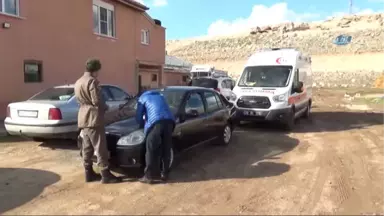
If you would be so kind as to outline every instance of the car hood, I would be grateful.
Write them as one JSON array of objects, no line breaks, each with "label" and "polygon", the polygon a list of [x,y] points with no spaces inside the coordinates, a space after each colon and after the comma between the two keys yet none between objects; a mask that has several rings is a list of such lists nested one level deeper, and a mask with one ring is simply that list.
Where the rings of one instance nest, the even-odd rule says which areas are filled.
[{"label": "car hood", "polygon": [[107,126],[106,129],[106,133],[108,134],[112,134],[121,136],[126,135],[130,133],[139,129],[139,125],[134,117],[132,117],[114,123]]},{"label": "car hood", "polygon": [[[107,126],[106,127],[106,133],[115,135],[122,136],[126,135],[132,132],[140,129],[140,127],[135,118],[135,112],[132,112],[124,119],[113,123]],[[174,115],[176,114],[176,110],[175,109],[171,109],[171,110]],[[142,127],[141,130],[143,130]]]}]

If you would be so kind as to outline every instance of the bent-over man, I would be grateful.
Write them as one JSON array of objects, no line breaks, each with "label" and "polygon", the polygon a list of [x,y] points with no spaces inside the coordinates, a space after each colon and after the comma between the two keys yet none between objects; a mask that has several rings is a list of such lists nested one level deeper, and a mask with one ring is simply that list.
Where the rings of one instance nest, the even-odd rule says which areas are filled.
[{"label": "bent-over man", "polygon": [[[137,122],[142,126],[144,125],[144,132],[146,135],[146,152],[145,156],[146,166],[144,171],[144,175],[139,181],[146,183],[153,183],[159,175],[159,170],[161,166],[161,160],[163,163],[163,167],[161,170],[160,178],[164,181],[168,178],[171,155],[170,154],[172,142],[172,135],[175,125],[175,119],[164,97],[157,91],[150,91],[150,90],[143,93],[138,100],[136,115]],[[143,118],[145,115],[145,121]]]}]

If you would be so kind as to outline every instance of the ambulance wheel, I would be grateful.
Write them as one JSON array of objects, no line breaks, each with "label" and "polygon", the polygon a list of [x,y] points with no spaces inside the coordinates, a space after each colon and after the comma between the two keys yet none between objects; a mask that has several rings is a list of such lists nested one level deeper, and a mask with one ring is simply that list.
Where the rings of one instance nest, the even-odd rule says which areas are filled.
[{"label": "ambulance wheel", "polygon": [[311,108],[311,102],[310,100],[307,106],[306,110],[303,115],[303,118],[308,119],[310,118]]},{"label": "ambulance wheel", "polygon": [[290,131],[293,130],[293,129],[295,125],[295,111],[293,108],[292,111],[289,116],[285,121],[284,123],[283,121],[283,126],[286,131]]}]

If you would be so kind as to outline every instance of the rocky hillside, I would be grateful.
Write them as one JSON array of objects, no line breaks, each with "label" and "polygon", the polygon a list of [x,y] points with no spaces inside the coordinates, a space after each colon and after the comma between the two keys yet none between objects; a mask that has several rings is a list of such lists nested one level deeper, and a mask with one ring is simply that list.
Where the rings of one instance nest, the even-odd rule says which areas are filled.
[{"label": "rocky hillside", "polygon": [[[384,14],[373,14],[371,15],[358,16],[356,15],[330,19],[323,22],[311,23],[286,23],[274,26],[261,26],[250,29],[248,33],[224,37],[177,40],[167,41],[167,50],[169,54],[182,58],[196,64],[212,64],[218,68],[228,70],[236,77],[242,70],[242,66],[248,57],[257,50],[262,48],[281,47],[293,47],[312,55],[313,63],[313,69],[315,73],[315,85],[326,86],[363,86],[372,85],[380,74],[384,71],[384,29],[383,24]],[[350,44],[343,46],[338,46],[332,43],[334,39],[341,34],[352,36],[352,40]]]}]

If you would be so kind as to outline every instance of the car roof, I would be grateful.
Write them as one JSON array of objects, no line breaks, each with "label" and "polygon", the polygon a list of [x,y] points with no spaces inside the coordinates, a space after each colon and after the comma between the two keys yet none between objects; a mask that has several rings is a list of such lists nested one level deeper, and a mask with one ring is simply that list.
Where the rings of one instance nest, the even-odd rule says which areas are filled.
[{"label": "car roof", "polygon": [[[74,88],[75,86],[75,84],[66,84],[68,85],[63,85],[55,86],[52,88]],[[119,88],[121,88],[115,85],[107,84],[102,84],[99,86],[110,86]]]},{"label": "car roof", "polygon": [[168,86],[162,89],[167,90],[165,89],[174,90],[182,90],[186,91],[195,90],[206,90],[207,88],[195,86]]}]

